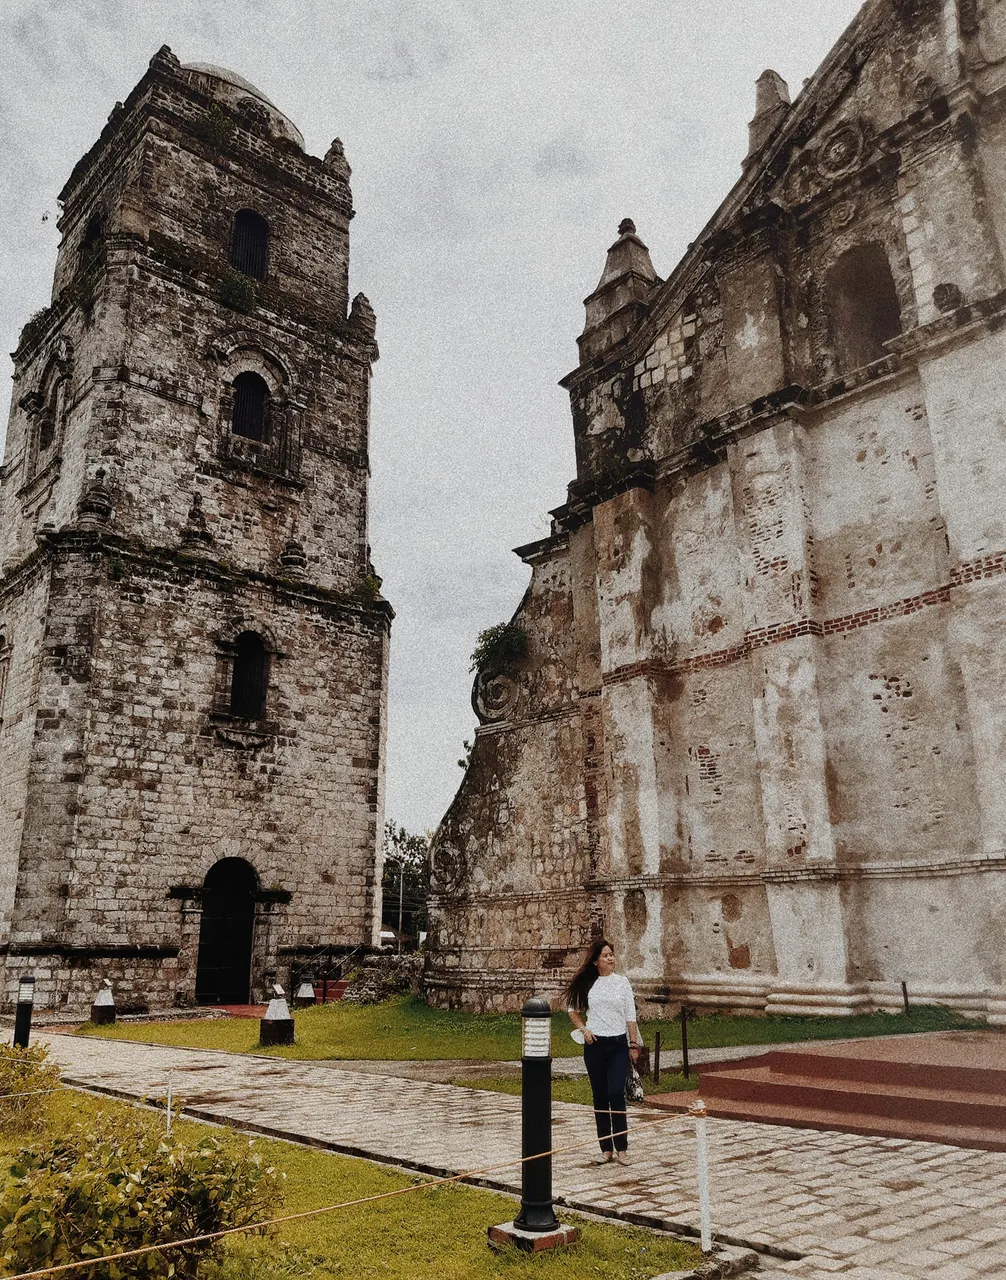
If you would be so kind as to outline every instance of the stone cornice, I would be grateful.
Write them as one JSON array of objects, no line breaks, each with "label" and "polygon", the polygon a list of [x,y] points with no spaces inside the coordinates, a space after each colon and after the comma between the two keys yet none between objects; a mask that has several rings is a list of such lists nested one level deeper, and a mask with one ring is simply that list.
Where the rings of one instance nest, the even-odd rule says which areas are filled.
[{"label": "stone cornice", "polygon": [[107,532],[68,528],[41,533],[39,547],[0,581],[0,600],[17,590],[28,573],[60,555],[92,555],[111,556],[162,572],[179,572],[236,588],[265,588],[277,597],[347,617],[357,616],[389,628],[395,613],[387,600],[365,601],[319,586],[239,567],[198,554],[191,554],[179,549],[156,546]]},{"label": "stone cornice", "polygon": [[[635,889],[695,888],[803,883],[833,883],[869,879],[893,879],[950,878],[1006,870],[1006,851],[973,858],[949,858],[940,860],[866,861],[855,864],[844,862],[789,868],[776,867],[736,872],[725,869],[718,871],[672,872],[633,876],[613,876],[588,882],[584,889],[589,892],[620,893]],[[506,895],[493,895],[496,900]]]}]

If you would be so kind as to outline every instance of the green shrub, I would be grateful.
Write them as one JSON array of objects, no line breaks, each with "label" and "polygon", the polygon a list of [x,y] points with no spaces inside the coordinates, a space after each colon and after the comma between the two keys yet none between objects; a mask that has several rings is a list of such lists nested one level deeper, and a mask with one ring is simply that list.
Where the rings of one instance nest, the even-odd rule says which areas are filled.
[{"label": "green shrub", "polygon": [[[0,1258],[12,1274],[191,1237],[274,1217],[280,1202],[280,1177],[252,1150],[238,1156],[230,1155],[217,1139],[208,1135],[193,1142],[164,1135],[160,1120],[141,1114],[128,1117],[99,1114],[91,1129],[80,1125],[36,1148],[21,1149],[13,1161],[0,1196]],[[80,1280],[114,1280],[142,1276],[191,1280],[208,1275],[205,1268],[224,1251],[222,1242],[210,1242],[184,1248],[152,1252],[135,1259],[89,1267]]]},{"label": "green shrub", "polygon": [[255,307],[257,299],[256,287],[253,279],[245,274],[232,268],[227,268],[221,278],[219,289],[219,300],[225,305],[244,314],[250,313]]},{"label": "green shrub", "polygon": [[471,659],[470,671],[475,672],[499,672],[524,659],[527,655],[528,639],[525,629],[518,623],[511,621],[492,626],[480,632]]},{"label": "green shrub", "polygon": [[57,1088],[60,1082],[59,1068],[48,1060],[48,1050],[43,1046],[34,1046],[24,1049],[2,1046],[0,1050],[0,1134],[11,1135],[38,1131],[44,1126],[52,1093],[45,1092]]}]

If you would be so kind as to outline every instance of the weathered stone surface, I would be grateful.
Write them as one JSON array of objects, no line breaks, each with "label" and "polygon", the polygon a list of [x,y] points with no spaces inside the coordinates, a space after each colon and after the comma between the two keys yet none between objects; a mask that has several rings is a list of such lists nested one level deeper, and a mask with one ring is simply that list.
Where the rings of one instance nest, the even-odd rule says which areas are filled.
[{"label": "weathered stone surface", "polygon": [[528,658],[507,671],[480,674],[482,723],[465,780],[436,837],[428,993],[437,1003],[516,1009],[530,991],[556,992],[594,929],[610,934],[647,1010],[678,1002],[811,1013],[897,1006],[903,979],[917,999],[948,1002],[1006,1022],[1006,961],[998,940],[1006,899],[1006,791],[1003,786],[1006,577],[1003,248],[1006,243],[1006,28],[997,6],[871,0],[794,103],[774,72],[762,78],[745,174],[683,260],[662,283],[632,225],[624,222],[588,309],[579,367],[568,376],[578,471],[547,539],[519,550],[533,577],[516,619],[528,634]]},{"label": "weathered stone surface", "polygon": [[[163,49],[65,186],[52,307],[27,325],[15,356],[15,386],[0,492],[0,917],[9,988],[21,966],[35,967],[40,1004],[84,1006],[97,986],[93,969],[112,978],[120,1008],[193,999],[204,879],[219,859],[240,857],[255,870],[251,989],[316,946],[376,943],[390,608],[375,589],[367,536],[369,381],[377,351],[370,304],[348,309],[349,168],[305,154],[296,128],[253,87],[219,68],[186,68]],[[257,716],[236,712],[230,687],[240,636],[249,630],[261,638],[269,670],[265,706]],[[267,267],[254,279],[229,261],[236,213],[249,209],[268,221]],[[267,391],[265,426],[258,440],[233,430],[235,378],[254,373]]]}]

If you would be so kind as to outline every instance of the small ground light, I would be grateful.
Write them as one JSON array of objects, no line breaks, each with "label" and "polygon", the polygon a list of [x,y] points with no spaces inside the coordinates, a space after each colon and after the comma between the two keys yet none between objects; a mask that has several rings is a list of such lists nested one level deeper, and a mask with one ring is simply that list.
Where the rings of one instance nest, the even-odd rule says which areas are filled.
[{"label": "small ground light", "polygon": [[15,1025],[13,1041],[14,1046],[20,1048],[27,1048],[29,1044],[35,985],[35,977],[30,972],[20,975],[15,1015]]},{"label": "small ground light", "polygon": [[298,1008],[313,1006],[316,1002],[316,996],[314,982],[310,975],[302,979],[297,988],[294,995],[294,1005]]},{"label": "small ground light", "polygon": [[282,987],[278,984],[271,984],[269,989],[270,999],[264,1016],[260,1021],[260,1044],[265,1047],[279,1045],[292,1045],[294,1041],[295,1025]]}]

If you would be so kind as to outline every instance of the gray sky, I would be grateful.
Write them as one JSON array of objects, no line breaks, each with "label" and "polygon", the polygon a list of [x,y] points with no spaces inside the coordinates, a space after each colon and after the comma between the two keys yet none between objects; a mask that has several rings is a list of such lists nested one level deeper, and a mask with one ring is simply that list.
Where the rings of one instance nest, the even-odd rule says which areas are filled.
[{"label": "gray sky", "polygon": [[548,533],[548,509],[561,504],[574,470],[569,400],[555,382],[575,365],[583,298],[594,288],[621,217],[632,216],[664,278],[739,176],[758,74],[774,66],[797,93],[859,8],[856,0],[436,0],[3,0],[0,18],[0,118],[5,161],[0,194],[0,345],[9,352],[26,317],[48,302],[56,243],[56,195],[79,156],[93,143],[115,101],[124,99],[159,46],[168,43],[181,60],[217,62],[249,78],[295,121],[315,155],[339,135],[353,170],[351,294],[363,289],[376,309],[382,357],[375,370],[371,439],[371,539],[375,564],[397,614],[393,632],[388,765],[388,816],[418,831],[435,826],[459,785],[461,740],[471,736],[469,657],[479,630],[511,616],[529,579],[510,548]]}]

